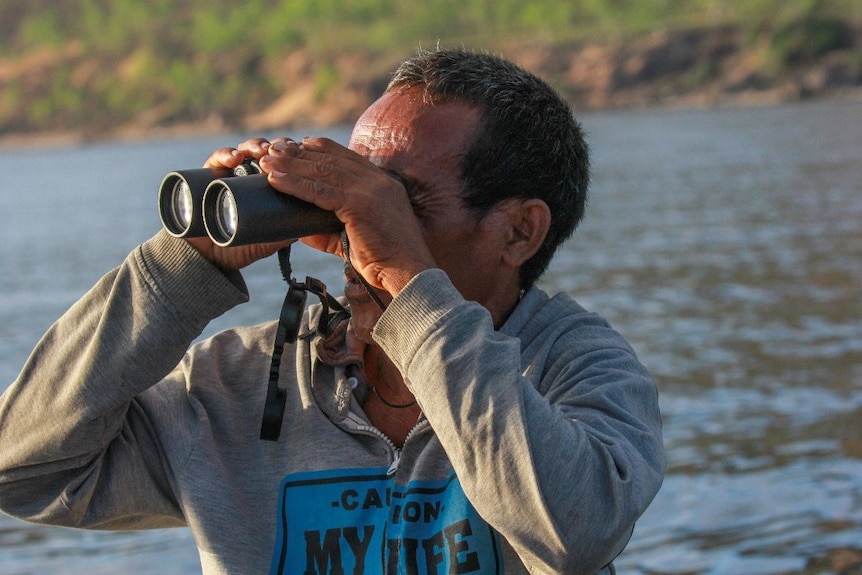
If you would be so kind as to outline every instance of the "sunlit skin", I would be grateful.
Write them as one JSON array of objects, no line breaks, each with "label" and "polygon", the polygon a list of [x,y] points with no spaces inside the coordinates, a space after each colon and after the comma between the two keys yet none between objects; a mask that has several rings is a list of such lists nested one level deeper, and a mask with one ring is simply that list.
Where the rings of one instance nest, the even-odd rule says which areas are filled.
[{"label": "sunlit skin", "polygon": [[[419,89],[389,92],[376,101],[358,120],[347,148],[325,138],[308,138],[299,143],[287,139],[246,141],[236,149],[224,148],[213,153],[205,165],[213,167],[235,167],[247,157],[258,158],[273,187],[334,212],[344,224],[350,241],[350,266],[346,266],[345,295],[350,302],[353,332],[366,343],[365,370],[370,383],[392,403],[404,404],[413,400],[398,371],[372,340],[371,332],[382,312],[354,276],[359,272],[388,304],[416,274],[431,268],[442,268],[465,299],[475,301],[487,308],[496,327],[502,324],[519,299],[518,268],[537,250],[547,232],[551,214],[541,200],[506,200],[479,219],[462,201],[461,161],[479,126],[479,111],[461,102],[426,104]],[[404,409],[391,409],[371,394],[363,407],[371,421],[400,445],[419,415],[419,405]],[[275,252],[283,243],[220,249],[204,238],[189,240],[207,259],[225,269],[238,269]],[[317,249],[342,256],[340,238],[334,234],[302,239]]]}]

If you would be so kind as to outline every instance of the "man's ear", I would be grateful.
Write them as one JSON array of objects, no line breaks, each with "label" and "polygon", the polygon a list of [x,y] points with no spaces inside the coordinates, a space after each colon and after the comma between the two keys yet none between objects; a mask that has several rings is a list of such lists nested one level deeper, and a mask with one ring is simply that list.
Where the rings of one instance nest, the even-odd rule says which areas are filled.
[{"label": "man's ear", "polygon": [[505,247],[503,254],[504,262],[513,267],[518,268],[538,251],[547,236],[550,227],[551,219],[550,209],[543,200],[535,198],[524,200],[512,200],[506,208],[510,225],[507,245]]}]

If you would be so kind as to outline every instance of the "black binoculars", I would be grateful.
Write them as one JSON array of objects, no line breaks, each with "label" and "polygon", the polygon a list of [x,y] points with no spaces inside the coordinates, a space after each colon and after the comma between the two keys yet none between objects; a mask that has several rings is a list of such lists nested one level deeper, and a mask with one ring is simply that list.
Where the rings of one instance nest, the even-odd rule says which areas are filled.
[{"label": "black binoculars", "polygon": [[203,168],[174,171],[165,176],[159,190],[159,211],[162,223],[168,233],[179,238],[209,236],[214,243],[222,247],[283,241],[318,234],[340,232],[343,226],[334,213],[277,191],[268,184],[267,177],[254,161],[247,161],[233,170],[225,169]]}]

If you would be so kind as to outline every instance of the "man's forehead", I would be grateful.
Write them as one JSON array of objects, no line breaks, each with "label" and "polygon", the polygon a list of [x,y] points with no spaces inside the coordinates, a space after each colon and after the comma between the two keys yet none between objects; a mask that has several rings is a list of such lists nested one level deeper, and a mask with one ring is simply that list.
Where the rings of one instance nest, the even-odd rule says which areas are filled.
[{"label": "man's forehead", "polygon": [[360,120],[355,126],[350,139],[350,148],[361,153],[374,155],[384,152],[390,153],[395,150],[401,149],[408,145],[407,130],[405,126],[391,123],[382,124],[375,122]]},{"label": "man's forehead", "polygon": [[408,131],[412,131],[412,123],[420,103],[413,98],[411,94],[405,93],[388,92],[372,104],[361,116],[354,127],[349,146],[359,152],[369,152],[402,148],[407,144]]},{"label": "man's forehead", "polygon": [[428,159],[439,154],[446,156],[460,155],[472,140],[478,123],[479,114],[475,108],[464,103],[452,101],[441,103],[431,103],[422,97],[421,91],[416,89],[403,92],[391,92],[386,94],[369,107],[356,123],[348,147],[372,160],[376,158],[393,160],[397,156],[418,154]]}]

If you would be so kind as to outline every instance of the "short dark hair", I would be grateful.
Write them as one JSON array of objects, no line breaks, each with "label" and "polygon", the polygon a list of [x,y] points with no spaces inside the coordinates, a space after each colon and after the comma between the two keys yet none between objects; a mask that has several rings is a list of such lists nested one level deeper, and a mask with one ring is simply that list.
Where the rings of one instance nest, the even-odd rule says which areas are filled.
[{"label": "short dark hair", "polygon": [[582,129],[565,100],[547,83],[506,59],[494,55],[463,50],[421,51],[400,65],[394,73],[386,91],[421,86],[430,101],[458,100],[475,106],[481,111],[482,125],[464,159],[461,175],[465,185],[463,201],[481,217],[500,202],[512,198],[523,199],[540,198],[549,206],[552,220],[548,234],[539,251],[520,269],[520,285],[523,290],[532,286],[545,271],[558,247],[571,236],[584,215],[589,181],[589,152]]}]

